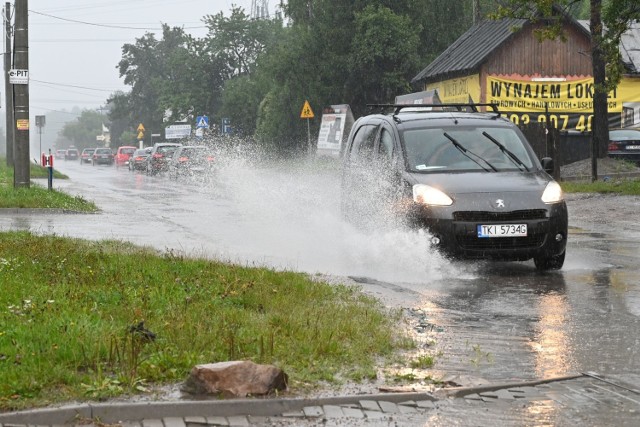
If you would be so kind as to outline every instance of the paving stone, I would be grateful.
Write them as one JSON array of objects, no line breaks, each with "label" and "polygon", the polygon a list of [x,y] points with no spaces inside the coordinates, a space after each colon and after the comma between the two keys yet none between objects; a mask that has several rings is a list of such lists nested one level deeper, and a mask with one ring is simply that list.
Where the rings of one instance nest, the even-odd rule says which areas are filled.
[{"label": "paving stone", "polygon": [[434,401],[428,400],[417,401],[417,407],[420,408],[434,409],[435,407]]},{"label": "paving stone", "polygon": [[121,427],[142,427],[141,423],[136,421],[122,421],[119,423]]},{"label": "paving stone", "polygon": [[186,427],[186,425],[184,419],[180,417],[165,417],[164,419],[163,417],[164,426],[167,427]]},{"label": "paving stone", "polygon": [[215,426],[227,426],[229,425],[228,421],[225,417],[217,416],[213,416],[211,417],[207,417],[206,420],[207,420],[207,424]]},{"label": "paving stone", "polygon": [[399,413],[399,410],[398,405],[392,402],[384,401],[379,401],[378,403],[380,406],[383,412],[388,413]]},{"label": "paving stone", "polygon": [[414,407],[418,406],[417,405],[415,401],[407,401],[403,402],[399,402],[398,405],[409,406]]},{"label": "paving stone", "polygon": [[311,418],[315,418],[323,416],[324,414],[322,407],[318,406],[310,406],[308,407],[304,407],[303,410],[304,416]]},{"label": "paving stone", "polygon": [[324,405],[323,407],[324,413],[326,418],[331,419],[340,418],[344,417],[343,409],[339,406],[331,405]]},{"label": "paving stone", "polygon": [[184,420],[185,424],[207,424],[207,420],[205,417],[197,416],[188,416],[190,417],[185,417]]},{"label": "paving stone", "polygon": [[365,417],[369,419],[382,419],[386,418],[385,414],[379,411],[376,411],[364,410]]},{"label": "paving stone", "polygon": [[377,411],[381,411],[381,409],[378,403],[378,402],[371,400],[362,400],[359,402],[363,410]]},{"label": "paving stone", "polygon": [[164,426],[161,419],[144,419],[142,422],[142,426],[145,427],[164,427]]},{"label": "paving stone", "polygon": [[355,418],[360,418],[360,419],[365,417],[364,413],[361,409],[357,408],[347,407],[342,407],[343,412],[346,417]]},{"label": "paving stone", "polygon": [[246,416],[234,416],[230,417],[227,417],[228,423],[229,421],[229,426],[238,427],[246,427],[250,426],[249,422]]},{"label": "paving stone", "polygon": [[403,414],[413,414],[418,413],[418,411],[415,407],[411,406],[401,405],[397,405],[397,407],[400,413]]}]

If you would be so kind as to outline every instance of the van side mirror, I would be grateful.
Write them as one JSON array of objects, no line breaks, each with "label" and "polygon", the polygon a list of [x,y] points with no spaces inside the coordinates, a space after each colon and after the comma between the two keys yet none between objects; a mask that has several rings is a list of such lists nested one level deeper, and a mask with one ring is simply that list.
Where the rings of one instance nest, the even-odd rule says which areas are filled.
[{"label": "van side mirror", "polygon": [[543,168],[548,174],[553,175],[554,171],[554,164],[553,159],[549,157],[546,157],[541,159],[541,164]]}]

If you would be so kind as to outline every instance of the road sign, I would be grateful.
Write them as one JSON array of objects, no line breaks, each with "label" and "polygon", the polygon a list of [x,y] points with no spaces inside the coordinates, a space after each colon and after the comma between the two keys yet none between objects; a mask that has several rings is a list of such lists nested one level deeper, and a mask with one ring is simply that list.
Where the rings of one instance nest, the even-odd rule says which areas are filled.
[{"label": "road sign", "polygon": [[202,128],[204,129],[208,129],[209,127],[209,120],[208,116],[197,116],[196,121],[196,128],[198,129]]},{"label": "road sign", "polygon": [[314,118],[314,114],[309,103],[306,99],[300,115],[300,118],[305,119],[309,119]]},{"label": "road sign", "polygon": [[28,84],[29,80],[29,69],[11,69],[9,72],[9,80],[11,84]]},{"label": "road sign", "polygon": [[140,132],[144,132],[145,130],[144,124],[140,123],[137,128],[137,131]]},{"label": "road sign", "polygon": [[144,139],[144,132],[139,132],[137,136],[137,139],[140,140]]}]

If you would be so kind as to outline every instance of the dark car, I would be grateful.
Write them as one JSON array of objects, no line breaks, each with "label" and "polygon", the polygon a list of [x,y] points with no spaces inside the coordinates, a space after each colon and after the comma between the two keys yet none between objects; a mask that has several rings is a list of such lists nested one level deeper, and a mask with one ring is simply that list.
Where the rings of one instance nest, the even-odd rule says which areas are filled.
[{"label": "dark car", "polygon": [[79,153],[77,149],[75,148],[68,148],[65,153],[65,161],[68,160],[77,160],[79,156]]},{"label": "dark car", "polygon": [[95,150],[95,148],[85,148],[80,155],[80,164],[89,163],[93,162],[92,161],[92,157]]},{"label": "dark car", "polygon": [[142,171],[146,171],[146,162],[147,158],[150,154],[152,147],[148,147],[143,149],[136,149],[129,160],[128,167],[130,171],[138,170]]},{"label": "dark car", "polygon": [[176,180],[180,177],[196,177],[208,179],[213,171],[214,161],[214,156],[209,147],[203,146],[180,146],[175,152],[169,164],[169,177]]},{"label": "dark car", "polygon": [[162,142],[160,143],[155,143],[151,152],[146,161],[146,173],[149,175],[154,175],[160,172],[166,172],[168,169],[169,162],[177,148],[183,144],[177,143],[170,143]]},{"label": "dark car", "polygon": [[342,208],[346,219],[359,224],[380,224],[379,219],[400,220],[406,225],[427,231],[433,246],[453,258],[522,261],[533,259],[537,268],[543,270],[561,268],[564,262],[568,227],[567,207],[560,187],[549,174],[553,167],[551,158],[543,158],[541,163],[518,127],[497,112],[478,112],[478,108],[488,104],[434,106],[429,109],[397,105],[392,115],[375,114],[359,118],[352,128],[343,153]]},{"label": "dark car", "polygon": [[114,165],[114,154],[112,148],[96,148],[92,156],[92,163],[94,166],[99,164]]},{"label": "dark car", "polygon": [[617,129],[609,131],[608,157],[619,159],[628,160],[640,164],[640,129],[630,129]]}]

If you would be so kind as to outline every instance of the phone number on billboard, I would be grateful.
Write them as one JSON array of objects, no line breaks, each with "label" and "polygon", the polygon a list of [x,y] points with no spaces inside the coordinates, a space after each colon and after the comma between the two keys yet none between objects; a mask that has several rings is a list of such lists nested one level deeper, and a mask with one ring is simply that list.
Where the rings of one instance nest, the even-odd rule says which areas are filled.
[{"label": "phone number on billboard", "polygon": [[540,123],[547,123],[547,118],[551,126],[560,130],[576,130],[582,132],[588,132],[592,130],[592,125],[593,115],[581,114],[548,114],[550,115],[534,113],[508,113],[501,113],[507,118],[517,125],[521,124]]}]

